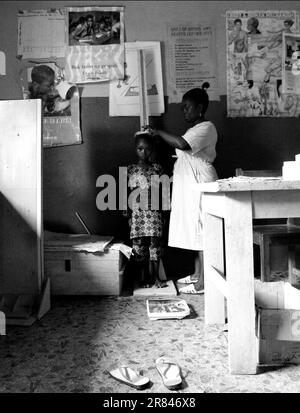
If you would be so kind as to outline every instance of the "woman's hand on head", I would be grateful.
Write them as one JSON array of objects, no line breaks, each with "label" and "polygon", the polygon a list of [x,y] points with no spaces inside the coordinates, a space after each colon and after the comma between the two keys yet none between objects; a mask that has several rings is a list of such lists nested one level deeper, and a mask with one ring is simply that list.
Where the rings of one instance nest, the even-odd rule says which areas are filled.
[{"label": "woman's hand on head", "polygon": [[157,135],[157,131],[149,125],[145,125],[143,128],[145,132],[146,132],[152,137],[156,136]]}]

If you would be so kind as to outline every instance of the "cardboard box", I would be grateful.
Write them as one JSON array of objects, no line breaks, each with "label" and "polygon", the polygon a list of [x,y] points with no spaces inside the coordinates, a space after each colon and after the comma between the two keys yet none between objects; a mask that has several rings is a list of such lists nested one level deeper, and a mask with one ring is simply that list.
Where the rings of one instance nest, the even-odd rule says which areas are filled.
[{"label": "cardboard box", "polygon": [[275,365],[279,365],[291,363],[300,363],[300,291],[289,283],[284,281],[274,282],[262,282],[255,279],[255,300],[257,311],[257,323],[258,353],[259,364]]},{"label": "cardboard box", "polygon": [[61,234],[60,237],[49,236],[45,238],[44,249],[44,256],[45,276],[50,278],[51,284],[51,294],[56,295],[120,295],[123,283],[123,276],[125,265],[127,260],[120,250],[112,248],[115,244],[111,242],[112,237],[88,236],[84,235],[85,239],[67,234]]}]

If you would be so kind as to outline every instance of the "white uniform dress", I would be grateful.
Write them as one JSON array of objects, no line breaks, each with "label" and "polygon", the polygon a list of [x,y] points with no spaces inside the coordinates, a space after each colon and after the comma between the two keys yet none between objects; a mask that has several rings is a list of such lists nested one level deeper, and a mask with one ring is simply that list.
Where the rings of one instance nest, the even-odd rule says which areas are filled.
[{"label": "white uniform dress", "polygon": [[168,245],[172,247],[199,251],[203,249],[203,235],[201,213],[201,193],[195,184],[202,182],[210,182],[218,179],[216,171],[212,164],[216,156],[215,146],[217,141],[217,132],[215,127],[211,121],[204,121],[187,130],[187,132],[182,136],[189,144],[192,150],[182,150],[176,149],[177,159],[174,166],[173,177],[173,185]]}]

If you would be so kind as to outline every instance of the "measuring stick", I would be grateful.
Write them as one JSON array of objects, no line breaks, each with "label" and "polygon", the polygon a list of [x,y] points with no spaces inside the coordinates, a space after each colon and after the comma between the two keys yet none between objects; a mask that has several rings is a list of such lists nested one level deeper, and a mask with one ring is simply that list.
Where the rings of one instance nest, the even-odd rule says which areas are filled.
[{"label": "measuring stick", "polygon": [[149,125],[149,107],[147,95],[147,78],[146,73],[145,54],[145,50],[141,49],[137,49],[138,59],[139,82],[139,95],[140,117],[140,131],[142,131],[144,126]]}]

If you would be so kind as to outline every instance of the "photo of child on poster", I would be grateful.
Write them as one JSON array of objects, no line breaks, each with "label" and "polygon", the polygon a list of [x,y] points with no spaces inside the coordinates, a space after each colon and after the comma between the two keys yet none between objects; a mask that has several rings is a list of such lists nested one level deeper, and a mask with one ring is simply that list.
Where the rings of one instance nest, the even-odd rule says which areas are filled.
[{"label": "photo of child on poster", "polygon": [[28,90],[29,88],[29,99],[41,98],[43,105],[44,116],[71,116],[71,104],[70,99],[72,87],[69,93],[69,99],[63,99],[60,95],[59,91],[55,88],[55,72],[50,66],[46,65],[38,65],[29,70],[31,79],[30,80]]},{"label": "photo of child on poster", "polygon": [[69,12],[69,45],[83,45],[87,44],[91,45],[114,44],[120,44],[120,12],[114,11],[106,11],[92,10],[94,11],[76,12]]},{"label": "photo of child on poster", "polygon": [[101,82],[111,80],[120,80],[124,78],[124,56],[125,52],[124,41],[124,6],[95,6],[91,7],[69,7],[65,8],[66,17],[65,26],[65,41],[66,45],[65,64],[65,81],[76,84]]},{"label": "photo of child on poster", "polygon": [[80,143],[82,142],[80,129],[79,114],[79,94],[76,86],[63,81],[62,71],[53,63],[46,63],[24,68],[21,78],[24,99],[41,99],[43,111],[43,146],[61,146]]}]

